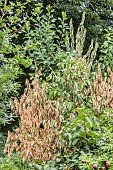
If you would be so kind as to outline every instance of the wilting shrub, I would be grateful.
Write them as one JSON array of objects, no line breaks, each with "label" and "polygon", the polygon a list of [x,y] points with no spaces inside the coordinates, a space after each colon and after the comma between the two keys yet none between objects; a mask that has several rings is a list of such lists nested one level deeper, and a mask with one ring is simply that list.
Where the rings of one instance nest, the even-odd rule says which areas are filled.
[{"label": "wilting shrub", "polygon": [[8,135],[4,152],[8,152],[9,157],[15,150],[23,157],[23,163],[27,160],[36,160],[34,159],[46,160],[55,159],[56,155],[56,153],[60,148],[61,147],[57,130],[61,129],[60,116],[58,112],[58,110],[56,102],[49,101],[45,93],[43,88],[40,87],[38,82],[38,78],[35,77],[33,81],[32,82],[32,86],[30,85],[29,80],[26,80],[26,88],[23,95],[21,96],[20,100],[16,99],[14,100],[13,109],[14,110],[16,114],[20,116],[20,127],[19,127],[15,129],[15,133],[8,132]]},{"label": "wilting shrub", "polygon": [[107,70],[109,77],[107,78],[108,77],[103,78],[102,75],[102,73],[100,65],[98,65],[98,72],[94,78],[94,87],[92,91],[93,103],[94,110],[95,108],[98,112],[102,111],[102,108],[113,108],[113,73],[110,68],[109,66],[107,69]]}]

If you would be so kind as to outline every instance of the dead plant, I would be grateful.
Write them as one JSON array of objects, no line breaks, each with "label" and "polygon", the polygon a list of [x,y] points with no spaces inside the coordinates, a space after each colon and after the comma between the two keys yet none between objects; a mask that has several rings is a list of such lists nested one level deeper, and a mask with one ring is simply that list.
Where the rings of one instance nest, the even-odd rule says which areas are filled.
[{"label": "dead plant", "polygon": [[34,78],[32,82],[32,86],[30,85],[29,80],[26,80],[26,86],[24,93],[21,97],[20,100],[16,99],[15,99],[13,104],[12,107],[16,114],[20,116],[20,127],[19,127],[15,129],[15,133],[8,132],[8,135],[5,147],[4,152],[8,152],[9,157],[14,151],[17,151],[23,159],[23,163],[27,160],[32,160],[39,159],[43,161],[49,160],[51,159],[55,159],[56,155],[56,153],[60,148],[61,146],[59,142],[59,137],[57,131],[61,129],[60,117],[58,111],[57,107],[56,102],[53,102],[49,101],[45,93],[43,88],[40,87],[38,82],[38,78]]},{"label": "dead plant", "polygon": [[99,64],[98,66],[98,73],[95,75],[94,80],[94,86],[92,90],[93,105],[94,109],[98,111],[98,112],[102,111],[103,108],[113,108],[113,73],[110,68],[110,67],[107,68],[107,72],[109,76],[107,79],[107,77],[103,78],[101,68]]}]

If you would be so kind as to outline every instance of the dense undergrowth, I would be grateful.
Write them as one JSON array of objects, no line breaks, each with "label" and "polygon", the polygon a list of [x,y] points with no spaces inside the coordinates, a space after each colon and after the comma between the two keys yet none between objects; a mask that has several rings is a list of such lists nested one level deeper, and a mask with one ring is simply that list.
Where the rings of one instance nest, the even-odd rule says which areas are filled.
[{"label": "dense undergrowth", "polygon": [[[0,84],[1,82],[0,95],[1,102],[0,105],[0,128],[2,133],[0,133],[1,138],[0,147],[0,170],[33,170],[37,169],[46,170],[89,170],[94,169],[109,170],[113,170],[113,97],[113,49],[113,35],[112,28],[108,29],[105,35],[105,41],[101,48],[102,55],[99,57],[99,61],[94,62],[99,43],[92,41],[87,53],[83,56],[83,51],[86,33],[84,26],[85,18],[85,12],[74,40],[72,19],[69,26],[66,22],[66,14],[62,11],[62,18],[55,19],[53,15],[54,10],[49,5],[46,9],[47,13],[43,15],[43,8],[41,3],[31,11],[29,18],[25,18],[24,23],[20,23],[26,3],[22,6],[19,1],[15,10],[15,3],[11,3],[9,6],[5,5],[2,12],[1,23],[1,39],[0,43],[1,49],[0,59],[1,65]],[[55,22],[59,21],[59,27],[55,29]],[[24,92],[20,88],[24,89],[23,81],[26,81]],[[22,81],[22,76],[30,78]],[[22,43],[18,41],[22,37]],[[20,121],[15,123],[16,118]],[[25,75],[27,70],[27,75]]]}]

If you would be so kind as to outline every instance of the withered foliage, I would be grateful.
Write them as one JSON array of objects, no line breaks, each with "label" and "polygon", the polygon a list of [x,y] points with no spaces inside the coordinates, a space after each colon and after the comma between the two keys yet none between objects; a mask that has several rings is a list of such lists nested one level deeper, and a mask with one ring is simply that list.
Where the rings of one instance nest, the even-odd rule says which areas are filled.
[{"label": "withered foliage", "polygon": [[51,159],[55,159],[56,153],[60,148],[61,146],[59,139],[58,133],[57,133],[61,128],[60,116],[59,115],[57,106],[55,102],[49,101],[44,91],[44,89],[39,86],[38,80],[39,79],[35,78],[32,82],[32,86],[30,85],[29,80],[26,80],[26,87],[23,95],[21,96],[20,100],[16,99],[15,99],[13,104],[13,108],[16,114],[20,116],[20,127],[19,127],[15,129],[15,133],[8,132],[8,135],[5,147],[4,152],[8,152],[9,157],[14,151],[17,151],[23,159],[23,163],[27,160],[32,160],[39,159],[43,161],[49,160]]},{"label": "withered foliage", "polygon": [[99,64],[98,66],[98,73],[95,75],[94,80],[94,86],[92,90],[93,105],[94,109],[98,111],[98,112],[102,111],[103,108],[113,108],[113,73],[110,68],[109,66],[107,69],[107,70],[109,77],[107,78],[108,77],[103,78],[101,68]]}]

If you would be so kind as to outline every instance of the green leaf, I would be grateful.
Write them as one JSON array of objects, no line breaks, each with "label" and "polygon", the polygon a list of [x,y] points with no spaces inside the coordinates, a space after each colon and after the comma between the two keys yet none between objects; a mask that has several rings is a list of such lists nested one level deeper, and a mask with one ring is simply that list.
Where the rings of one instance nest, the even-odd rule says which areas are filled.
[{"label": "green leaf", "polygon": [[92,118],[90,118],[86,116],[85,119],[87,120],[90,125],[90,127],[93,127],[93,123]]}]

